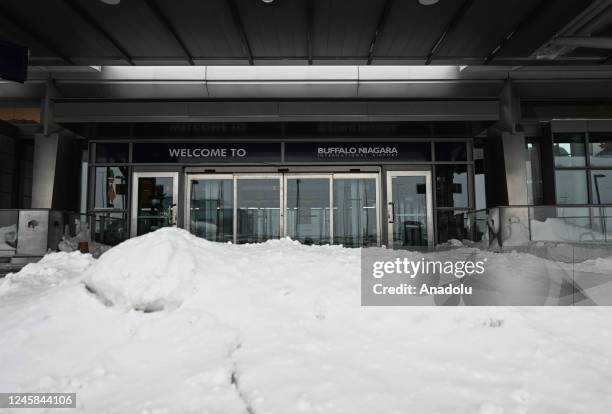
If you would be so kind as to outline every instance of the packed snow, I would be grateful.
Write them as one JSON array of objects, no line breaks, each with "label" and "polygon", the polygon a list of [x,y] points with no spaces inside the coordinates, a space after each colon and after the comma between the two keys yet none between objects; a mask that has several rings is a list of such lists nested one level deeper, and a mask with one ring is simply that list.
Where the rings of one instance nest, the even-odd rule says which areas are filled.
[{"label": "packed snow", "polygon": [[[180,229],[163,229],[118,245],[97,259],[82,253],[53,253],[0,281],[0,392],[77,392],[77,412],[92,413],[383,413],[474,413],[478,414],[561,413],[612,413],[612,307],[360,307],[360,250],[334,246],[304,246],[286,239],[251,245],[218,244],[199,239]],[[527,253],[497,254],[459,245],[455,250],[431,253],[437,255],[485,254],[501,271],[520,273],[544,261]],[[602,259],[584,266],[609,273],[609,259]]]}]

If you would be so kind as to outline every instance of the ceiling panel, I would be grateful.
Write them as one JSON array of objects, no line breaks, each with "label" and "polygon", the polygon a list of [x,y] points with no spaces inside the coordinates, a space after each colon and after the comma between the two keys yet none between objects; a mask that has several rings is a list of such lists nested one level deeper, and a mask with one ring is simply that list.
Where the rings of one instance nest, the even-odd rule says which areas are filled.
[{"label": "ceiling panel", "polygon": [[421,5],[418,1],[393,0],[388,19],[381,34],[376,46],[376,56],[397,57],[426,57],[446,26],[463,2],[463,0],[449,0],[441,1],[436,4],[428,6]]},{"label": "ceiling panel", "polygon": [[[119,56],[119,55],[112,45],[85,22],[78,18],[66,4],[63,0],[47,0],[43,1],[29,0],[2,0],[1,7],[5,8],[28,26],[41,33],[47,41],[63,52],[73,57]],[[47,49],[41,47],[30,37],[17,34],[6,38],[6,40],[13,40],[31,48],[33,58],[40,57],[48,57],[54,54]],[[1,27],[0,32],[4,33],[6,27]],[[13,33],[21,31],[16,29]]]},{"label": "ceiling panel", "polygon": [[254,56],[261,57],[304,57],[308,55],[307,44],[307,0],[278,1],[274,3],[265,3],[261,1],[247,0],[236,0],[244,26],[245,31]]},{"label": "ceiling panel", "polygon": [[367,57],[370,44],[383,8],[384,1],[380,0],[313,0],[314,10],[313,35],[314,55],[320,57]]},{"label": "ceiling panel", "polygon": [[[204,1],[198,0],[156,0],[165,13],[193,56],[204,58],[241,58],[245,57],[239,33],[236,28],[227,0],[208,0]],[[243,19],[249,18],[246,15]]]},{"label": "ceiling panel", "polygon": [[475,0],[472,5],[457,23],[454,30],[450,32],[436,54],[439,57],[486,57],[499,43],[507,35],[529,14],[537,3],[533,0],[507,0],[503,1],[493,0]]},{"label": "ceiling panel", "polygon": [[108,5],[101,1],[87,0],[76,0],[81,7],[119,42],[131,57],[182,56],[182,51],[155,16],[145,0],[136,0],[122,1],[117,5]]},{"label": "ceiling panel", "polygon": [[497,58],[509,58],[517,56],[529,56],[537,49],[547,41],[590,5],[595,2],[592,0],[564,0],[562,1],[548,1],[547,7],[519,32],[515,34],[499,53]]}]

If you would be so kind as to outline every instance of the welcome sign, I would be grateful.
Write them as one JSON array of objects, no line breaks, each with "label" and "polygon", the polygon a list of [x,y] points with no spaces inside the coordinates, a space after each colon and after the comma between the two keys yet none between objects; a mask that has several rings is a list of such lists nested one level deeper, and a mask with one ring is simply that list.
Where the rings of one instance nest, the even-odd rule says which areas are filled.
[{"label": "welcome sign", "polygon": [[278,164],[281,160],[281,143],[196,143],[192,142],[184,143],[135,143],[133,147],[133,162],[138,163],[262,163],[269,162]]}]

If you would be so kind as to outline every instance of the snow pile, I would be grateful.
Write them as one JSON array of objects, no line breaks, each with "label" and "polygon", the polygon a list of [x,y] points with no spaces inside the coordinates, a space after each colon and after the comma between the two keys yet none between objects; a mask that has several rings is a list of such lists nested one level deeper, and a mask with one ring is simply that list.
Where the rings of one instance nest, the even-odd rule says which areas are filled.
[{"label": "snow pile", "polygon": [[45,255],[42,259],[35,263],[30,263],[24,266],[19,273],[8,274],[0,286],[0,293],[6,290],[26,286],[30,287],[37,286],[52,286],[77,279],[80,282],[83,272],[92,264],[94,260],[91,255],[77,252],[68,253],[64,252],[57,252]]},{"label": "snow pile", "polygon": [[[360,306],[360,250],[332,246],[304,246],[287,239],[252,245],[216,244],[197,239],[181,229],[166,229],[120,244],[96,260],[78,253],[47,256],[39,269],[32,266],[0,283],[0,390],[28,392],[56,391],[77,393],[77,412],[94,413],[354,413],[404,413],[407,409],[416,413],[607,413],[612,411],[612,378],[609,374],[612,357],[612,308],[523,308],[389,307],[369,308]],[[533,267],[529,280],[548,268],[543,260],[525,253],[497,254],[464,247],[432,254],[444,259],[487,256],[490,266],[516,278]],[[40,283],[16,285],[16,280],[33,280],[40,276]],[[66,283],[58,283],[59,273],[65,274]]]},{"label": "snow pile", "polygon": [[224,264],[222,256],[218,255],[222,246],[193,236],[184,230],[165,228],[153,233],[126,241],[118,248],[111,249],[92,265],[85,274],[85,282],[87,287],[101,297],[106,303],[126,308],[148,311],[154,311],[164,309],[174,309],[180,305],[185,298],[196,291],[196,279],[205,277],[208,270],[218,268]]},{"label": "snow pile", "polygon": [[596,231],[586,226],[580,226],[570,223],[567,218],[547,218],[545,221],[531,220],[531,239],[534,241],[557,241],[580,242],[591,242],[604,240],[601,231]]}]

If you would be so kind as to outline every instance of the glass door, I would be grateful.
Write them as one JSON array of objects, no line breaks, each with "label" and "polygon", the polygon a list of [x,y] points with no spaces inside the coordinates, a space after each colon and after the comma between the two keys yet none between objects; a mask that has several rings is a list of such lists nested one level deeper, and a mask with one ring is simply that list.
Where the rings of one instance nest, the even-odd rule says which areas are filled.
[{"label": "glass door", "polygon": [[332,196],[333,202],[332,231],[334,244],[341,244],[347,247],[360,247],[375,246],[379,244],[380,229],[380,218],[378,206],[379,194],[379,174],[372,174],[361,173],[357,174],[333,174],[333,189]]},{"label": "glass door", "polygon": [[282,208],[281,173],[272,175],[235,175],[235,215],[236,219],[235,234],[236,243],[256,243],[279,238],[283,234],[282,223]]},{"label": "glass door", "polygon": [[131,234],[132,237],[145,234],[163,227],[176,226],[176,206],[178,198],[178,172],[143,173],[133,173],[132,211]]},{"label": "glass door", "polygon": [[187,197],[188,203],[186,215],[190,232],[197,236],[211,241],[224,242],[234,242],[234,181],[232,175],[189,175],[187,181]]},{"label": "glass door", "polygon": [[292,239],[308,245],[318,245],[329,244],[331,240],[331,202],[332,198],[331,185],[331,175],[318,175],[314,174],[306,175],[289,175],[285,175],[285,225],[286,235]]},{"label": "glass door", "polygon": [[387,173],[387,209],[389,244],[394,248],[408,248],[433,246],[433,223],[432,208],[431,175],[430,171],[393,171]]}]

